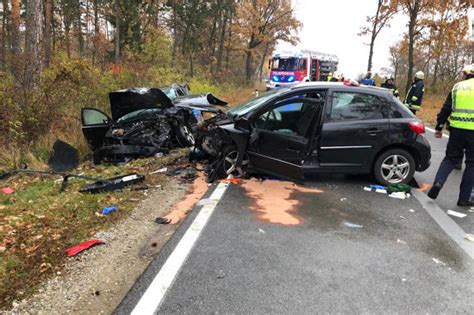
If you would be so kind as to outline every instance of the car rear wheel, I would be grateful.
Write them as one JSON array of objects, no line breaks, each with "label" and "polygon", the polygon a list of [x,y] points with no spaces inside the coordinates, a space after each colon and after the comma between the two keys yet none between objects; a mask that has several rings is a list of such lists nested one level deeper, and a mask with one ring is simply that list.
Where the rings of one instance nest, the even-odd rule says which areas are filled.
[{"label": "car rear wheel", "polygon": [[380,155],[375,162],[373,172],[376,179],[379,183],[385,186],[390,184],[407,183],[412,180],[415,170],[415,161],[412,155],[404,149],[390,149]]}]

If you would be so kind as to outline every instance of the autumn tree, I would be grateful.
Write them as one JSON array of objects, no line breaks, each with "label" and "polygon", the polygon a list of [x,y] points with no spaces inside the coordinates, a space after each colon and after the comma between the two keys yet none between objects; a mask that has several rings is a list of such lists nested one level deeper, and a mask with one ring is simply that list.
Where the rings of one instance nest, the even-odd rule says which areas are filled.
[{"label": "autumn tree", "polygon": [[376,12],[374,16],[369,16],[366,18],[367,26],[362,27],[361,32],[358,34],[361,36],[366,35],[370,35],[369,52],[367,70],[368,72],[372,70],[372,62],[374,51],[375,40],[379,34],[384,28],[389,26],[389,22],[392,18],[397,12],[397,5],[392,2],[388,0],[378,0]]}]

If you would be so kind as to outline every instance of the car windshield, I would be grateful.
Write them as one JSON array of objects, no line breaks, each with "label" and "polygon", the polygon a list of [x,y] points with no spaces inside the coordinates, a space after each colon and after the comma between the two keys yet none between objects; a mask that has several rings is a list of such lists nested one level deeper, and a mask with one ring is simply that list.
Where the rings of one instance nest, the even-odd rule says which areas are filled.
[{"label": "car windshield", "polygon": [[274,57],[273,62],[272,70],[287,71],[294,71],[298,69],[298,59],[296,58],[284,58],[286,59],[279,58],[275,58]]},{"label": "car windshield", "polygon": [[263,104],[269,100],[289,90],[290,89],[277,89],[264,93],[261,95],[248,101],[235,106],[228,110],[227,113],[230,117],[235,117],[244,115]]},{"label": "car windshield", "polygon": [[158,108],[154,108],[152,109],[143,109],[131,112],[121,117],[117,120],[118,122],[127,121],[135,118],[141,115],[145,115],[158,113],[162,110]]},{"label": "car windshield", "polygon": [[172,100],[174,100],[177,96],[176,90],[171,87],[162,87],[164,88],[160,88],[160,89],[166,96]]}]

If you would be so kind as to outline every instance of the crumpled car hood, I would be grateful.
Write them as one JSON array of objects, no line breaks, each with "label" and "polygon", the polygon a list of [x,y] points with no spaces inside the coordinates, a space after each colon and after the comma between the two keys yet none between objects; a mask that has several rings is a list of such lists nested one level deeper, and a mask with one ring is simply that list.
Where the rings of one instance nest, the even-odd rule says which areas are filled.
[{"label": "crumpled car hood", "polygon": [[194,108],[207,111],[216,112],[220,110],[214,106],[224,106],[228,104],[227,102],[218,98],[209,92],[208,94],[189,95],[187,96],[179,97],[173,100],[174,105],[178,107]]},{"label": "crumpled car hood", "polygon": [[112,118],[115,121],[127,114],[138,110],[155,108],[166,109],[173,107],[173,103],[160,89],[154,88],[134,88],[132,89],[125,89],[109,93],[110,106],[111,110]]}]

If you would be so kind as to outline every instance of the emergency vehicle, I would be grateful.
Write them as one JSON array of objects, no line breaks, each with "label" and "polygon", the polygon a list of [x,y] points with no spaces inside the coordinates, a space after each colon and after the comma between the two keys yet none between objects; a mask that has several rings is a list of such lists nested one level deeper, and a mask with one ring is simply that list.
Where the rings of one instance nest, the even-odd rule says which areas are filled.
[{"label": "emergency vehicle", "polygon": [[276,52],[269,61],[268,67],[270,71],[269,78],[267,85],[267,90],[280,87],[293,85],[300,82],[323,81],[327,81],[329,75],[337,70],[338,62],[338,57],[335,55],[313,51],[306,50],[296,51],[297,52],[286,51]]}]

